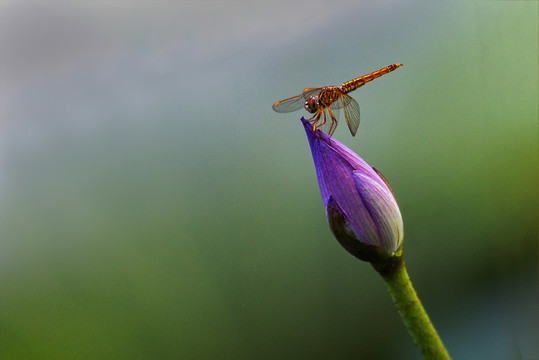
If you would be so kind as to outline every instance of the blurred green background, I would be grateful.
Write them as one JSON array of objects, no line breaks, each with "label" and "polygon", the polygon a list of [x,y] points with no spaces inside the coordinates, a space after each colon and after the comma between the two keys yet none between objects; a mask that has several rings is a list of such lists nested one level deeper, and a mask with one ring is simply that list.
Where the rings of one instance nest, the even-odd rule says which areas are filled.
[{"label": "blurred green background", "polygon": [[357,261],[339,246],[328,229],[308,144],[299,118],[307,113],[276,114],[270,106],[276,101],[297,94],[305,87],[338,84],[396,62],[406,65],[351,94],[362,108],[362,122],[354,139],[342,124],[334,135],[386,175],[395,192],[403,213],[405,258],[414,286],[454,359],[536,359],[538,330],[538,1],[426,2],[387,1],[274,3],[220,2],[0,2],[0,359],[420,359],[381,280],[368,264]]}]

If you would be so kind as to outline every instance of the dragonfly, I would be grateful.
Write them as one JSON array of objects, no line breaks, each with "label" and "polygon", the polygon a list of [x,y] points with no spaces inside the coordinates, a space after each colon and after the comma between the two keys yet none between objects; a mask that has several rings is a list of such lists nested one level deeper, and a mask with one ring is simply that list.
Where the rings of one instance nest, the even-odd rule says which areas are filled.
[{"label": "dragonfly", "polygon": [[337,127],[340,109],[343,109],[344,117],[352,136],[355,136],[360,122],[360,109],[358,103],[348,94],[369,82],[402,66],[402,63],[395,63],[365,75],[346,82],[339,86],[329,86],[303,89],[303,93],[277,102],[272,106],[276,112],[285,113],[296,111],[304,107],[309,113],[314,114],[309,120],[313,127],[313,132],[318,128],[327,133],[330,139]]}]

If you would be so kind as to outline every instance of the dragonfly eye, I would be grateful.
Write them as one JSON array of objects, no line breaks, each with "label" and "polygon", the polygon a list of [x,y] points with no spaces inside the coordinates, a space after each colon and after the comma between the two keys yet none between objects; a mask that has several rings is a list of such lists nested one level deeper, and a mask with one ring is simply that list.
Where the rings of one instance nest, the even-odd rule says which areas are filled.
[{"label": "dragonfly eye", "polygon": [[317,112],[319,108],[319,104],[318,99],[317,97],[309,97],[306,101],[304,106],[306,110],[310,113],[315,113]]}]

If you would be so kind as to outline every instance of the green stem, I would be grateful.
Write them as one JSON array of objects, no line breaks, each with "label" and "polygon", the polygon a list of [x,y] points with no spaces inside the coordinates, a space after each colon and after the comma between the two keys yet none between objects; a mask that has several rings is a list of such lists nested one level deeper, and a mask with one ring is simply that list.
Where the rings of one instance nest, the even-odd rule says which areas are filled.
[{"label": "green stem", "polygon": [[424,359],[451,359],[431,322],[413,288],[405,267],[402,254],[380,263],[371,263],[383,278],[385,282],[402,319],[406,326],[416,345],[423,355]]}]

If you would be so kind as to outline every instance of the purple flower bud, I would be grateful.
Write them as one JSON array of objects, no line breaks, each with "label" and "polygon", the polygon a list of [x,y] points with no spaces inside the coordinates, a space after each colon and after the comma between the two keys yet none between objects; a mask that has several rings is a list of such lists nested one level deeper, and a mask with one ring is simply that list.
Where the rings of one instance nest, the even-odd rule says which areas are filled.
[{"label": "purple flower bud", "polygon": [[401,214],[394,195],[389,185],[381,173],[370,166],[362,159],[348,148],[319,130],[314,131],[308,120],[302,118],[314,161],[319,185],[329,224],[332,231],[337,239],[346,250],[360,259],[373,262],[392,256],[401,248],[403,237],[403,224]]}]

